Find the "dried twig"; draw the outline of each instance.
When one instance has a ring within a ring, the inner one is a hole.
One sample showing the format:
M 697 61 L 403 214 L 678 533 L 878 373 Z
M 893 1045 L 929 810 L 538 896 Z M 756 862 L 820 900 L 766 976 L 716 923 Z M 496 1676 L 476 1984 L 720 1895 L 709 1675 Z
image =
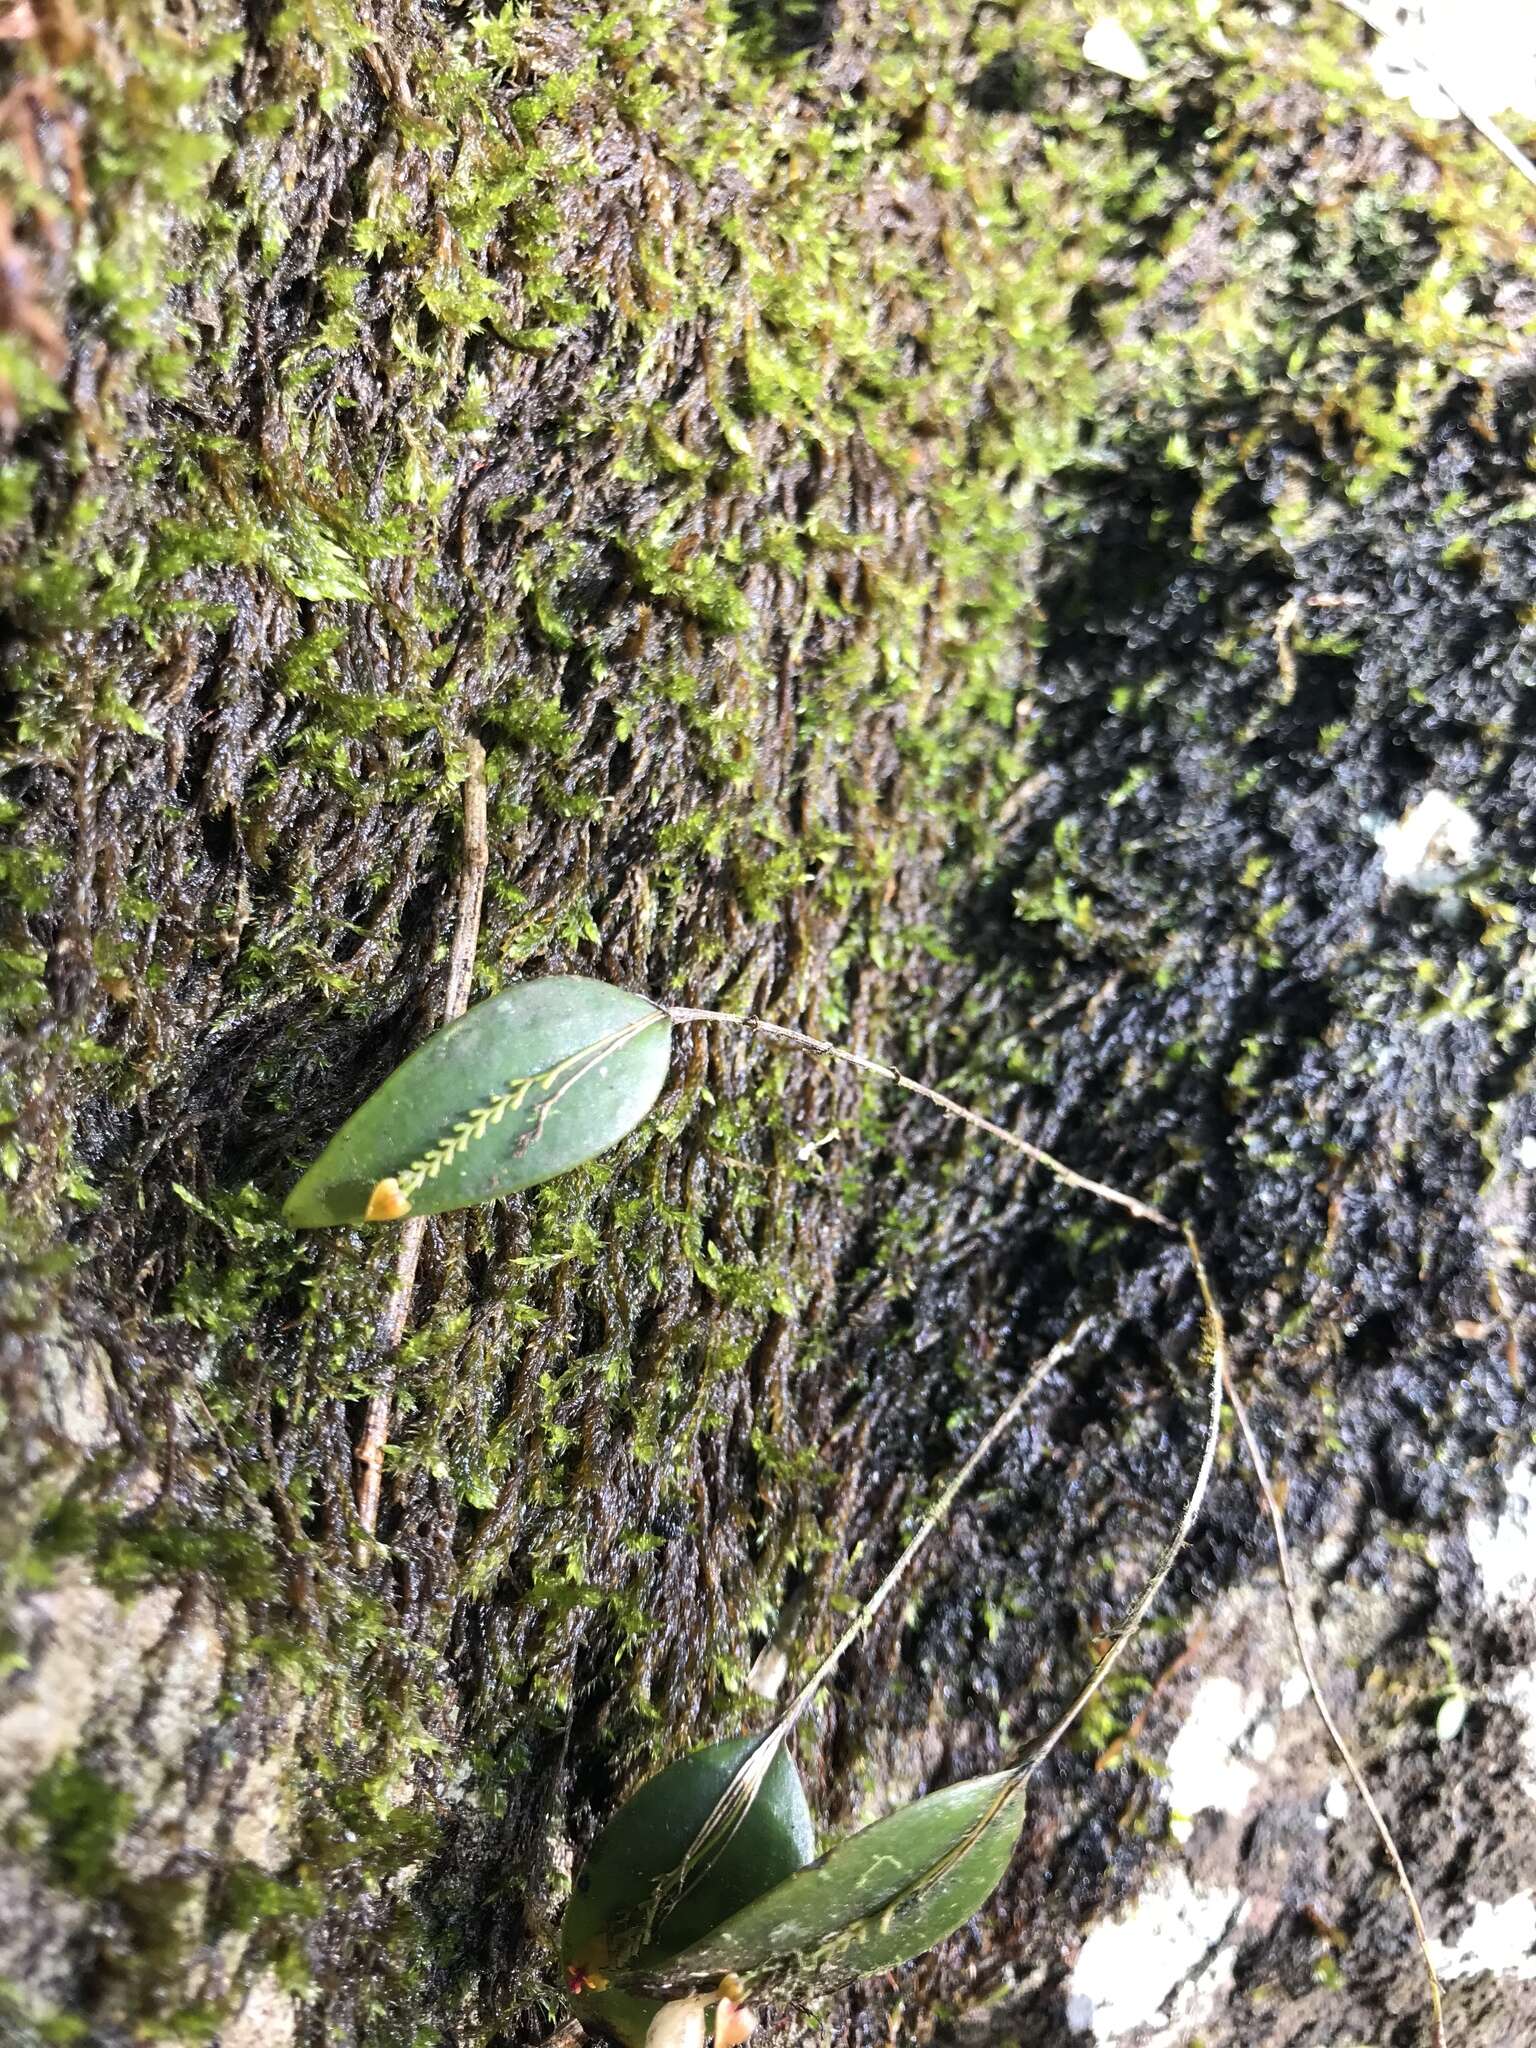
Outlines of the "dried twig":
M 381 1489 L 383 1459 L 389 1433 L 394 1379 L 393 1356 L 403 1340 L 426 1221 L 425 1217 L 411 1216 L 400 1231 L 394 1282 L 378 1327 L 378 1345 L 383 1356 L 382 1383 L 370 1399 L 356 1453 L 358 1521 L 370 1538 L 376 1529 Z M 442 1023 L 447 1024 L 462 1015 L 467 1007 L 478 941 L 488 858 L 487 809 L 484 750 L 472 736 L 464 742 L 467 764 L 463 790 L 463 852 L 453 940 L 442 1009 Z
M 1183 1238 L 1204 1309 L 1204 1360 L 1208 1378 L 1204 1439 L 1198 1468 L 1175 1532 L 1115 1636 L 1063 1713 L 1009 1770 L 1012 1787 L 1031 1779 L 1100 1691 L 1161 1590 L 1199 1514 L 1213 1472 L 1220 1433 L 1221 1400 L 1227 1350 L 1224 1324 L 1194 1232 L 1117 1188 L 1082 1175 L 1012 1131 L 889 1066 L 822 1039 L 749 1015 L 681 1007 L 670 1010 L 672 1021 L 735 1026 L 891 1082 L 936 1106 L 945 1116 L 977 1128 L 1049 1171 L 1056 1179 Z M 1062 1340 L 1035 1369 L 951 1481 L 894 1567 L 796 1696 L 742 1763 L 689 1845 L 675 1871 L 652 1899 L 648 1929 L 733 1837 L 758 1794 L 775 1757 L 849 1645 L 862 1632 L 987 1451 L 1031 1395 L 1039 1381 L 1076 1346 L 1081 1330 Z M 977 1822 L 976 1840 L 994 1818 L 995 1808 Z M 1013 1795 L 1007 1787 L 997 1795 L 1002 1802 Z
M 1164 1213 L 1111 1186 L 1081 1174 L 1043 1150 L 949 1096 L 899 1072 L 891 1066 L 803 1032 L 751 1015 L 677 1006 L 668 1011 L 674 1023 L 722 1024 L 751 1031 L 761 1036 L 832 1060 L 891 1083 L 939 1108 L 945 1115 L 979 1129 L 1047 1170 L 1061 1182 L 1169 1232 L 1178 1233 L 1180 1227 Z
M 1023 1411 L 1044 1379 L 1075 1350 L 1084 1331 L 1080 1325 L 1038 1361 L 924 1514 L 918 1528 L 872 1595 L 863 1604 L 826 1656 L 748 1754 L 689 1843 L 679 1863 L 654 1894 L 646 1923 L 648 1930 L 704 1874 L 741 1825 L 760 1792 L 774 1762 L 847 1651 L 869 1627 L 932 1535 L 944 1522 L 954 1502 L 992 1448 Z
M 1065 1711 L 1016 1768 L 1032 1776 L 1101 1687 L 1160 1590 L 1200 1511 L 1214 1467 L 1223 1390 L 1232 1408 L 1273 1529 L 1292 1633 L 1312 1698 L 1333 1745 L 1372 1818 L 1412 1918 L 1429 1983 L 1434 2048 L 1446 2048 L 1441 1991 L 1418 1898 L 1390 1828 L 1324 1698 L 1307 1643 L 1282 1518 L 1262 1454 L 1232 1380 L 1225 1327 L 1194 1230 L 1108 1184 L 1090 1179 L 997 1123 L 887 1065 L 804 1033 L 752 1016 L 681 1007 L 670 1011 L 673 1021 L 733 1025 L 896 1084 L 1044 1167 L 1059 1181 L 1093 1195 L 1130 1214 L 1183 1237 L 1205 1311 L 1204 1360 L 1210 1374 L 1205 1435 L 1199 1468 L 1174 1536 L 1110 1646 Z M 1277 621 L 1277 646 L 1294 621 L 1293 607 Z
M 1225 1393 L 1241 1434 L 1274 1536 L 1280 1576 L 1294 1642 L 1311 1698 L 1332 1745 L 1371 1818 L 1408 1909 L 1427 1976 L 1432 2012 L 1432 2032 L 1435 2048 L 1445 2048 L 1446 2039 L 1441 1989 L 1420 1904 L 1403 1858 L 1385 1816 L 1372 1793 L 1360 1767 L 1323 1694 L 1310 1649 L 1281 1509 L 1247 1412 L 1233 1384 L 1230 1371 L 1224 1368 Z
M 1176 1528 L 1149 1577 L 1089 1677 L 1045 1734 L 1030 1745 L 1018 1768 L 1023 1777 L 1032 1777 L 1074 1726 L 1081 1714 L 1100 1692 L 1158 1596 L 1187 1541 L 1202 1508 L 1214 1470 L 1221 1430 L 1222 1389 L 1228 1378 L 1228 1346 L 1225 1327 L 1197 1239 L 1187 1225 L 1183 1235 L 1204 1308 L 1203 1363 L 1208 1373 L 1205 1426 L 1199 1465 Z
M 1276 650 L 1277 665 L 1282 688 L 1281 703 L 1288 706 L 1295 697 L 1298 684 L 1298 671 L 1292 636 L 1297 621 L 1299 606 L 1298 598 L 1293 594 L 1279 609 L 1271 626 Z

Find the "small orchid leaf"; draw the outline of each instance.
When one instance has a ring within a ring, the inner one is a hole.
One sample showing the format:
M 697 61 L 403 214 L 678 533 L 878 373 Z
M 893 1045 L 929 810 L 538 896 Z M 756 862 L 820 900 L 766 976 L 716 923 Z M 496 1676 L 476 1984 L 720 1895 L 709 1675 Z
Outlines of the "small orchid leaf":
M 823 1995 L 855 1979 L 897 1967 L 948 1937 L 983 1906 L 1006 1870 L 1023 1823 L 1027 1781 L 1023 1772 L 1009 1771 L 963 1782 L 919 1800 L 839 1843 L 819 1861 L 785 1878 L 679 1951 L 659 1970 L 638 1963 L 625 1981 L 652 1995 L 675 1997 L 716 1984 L 726 1972 L 738 1976 L 748 1991 L 789 2001 Z
M 425 1041 L 349 1118 L 291 1192 L 283 1209 L 287 1222 L 302 1227 L 352 1224 L 442 1213 L 539 1183 L 601 1154 L 629 1132 L 649 1111 L 664 1084 L 670 1059 L 671 1024 L 667 1013 L 638 995 L 581 977 L 549 977 L 525 982 L 481 1003 Z
M 744 1759 L 760 1746 L 758 1737 L 732 1739 L 689 1753 L 639 1786 L 599 1835 L 578 1878 L 562 1929 L 562 1956 L 569 1968 L 607 1972 L 626 1951 L 652 1958 L 668 1955 L 693 1941 L 793 1871 L 806 1866 L 814 1852 L 814 1831 L 800 1776 L 788 1752 L 780 1748 L 747 1815 L 704 1872 L 647 1931 L 654 1903 L 695 1845 L 700 1832 Z
M 646 2028 L 661 2001 L 631 1992 L 617 1977 L 626 1965 L 649 1972 L 665 1968 L 666 1958 L 808 1863 L 814 1851 L 814 1831 L 800 1775 L 787 1751 L 780 1747 L 745 1818 L 701 1875 L 651 1924 L 654 1911 L 744 1760 L 758 1747 L 758 1738 L 728 1740 L 688 1754 L 641 1785 L 601 1832 L 578 1878 L 562 1924 L 561 1951 L 576 2015 L 636 2048 L 642 2048 Z

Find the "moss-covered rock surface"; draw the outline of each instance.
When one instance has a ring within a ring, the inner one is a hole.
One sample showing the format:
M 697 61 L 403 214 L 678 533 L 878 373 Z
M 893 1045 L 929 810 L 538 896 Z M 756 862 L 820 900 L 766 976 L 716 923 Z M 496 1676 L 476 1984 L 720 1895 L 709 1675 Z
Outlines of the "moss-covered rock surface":
M 1128 3 L 1152 76 L 1133 86 L 1083 62 L 1086 6 L 637 0 L 637 5 L 114 7 L 22 0 L 0 27 L 0 596 L 6 624 L 0 1002 L 4 1436 L 0 1436 L 0 2033 L 28 2043 L 533 2044 L 561 2018 L 553 1939 L 572 1858 L 646 1767 L 764 1713 L 745 1677 L 771 1643 L 800 1669 L 897 1545 L 904 1515 L 1069 1320 L 1095 1332 L 800 1739 L 829 1828 L 995 1759 L 1064 1700 L 1170 1526 L 1190 1467 L 1194 1301 L 1177 1248 L 938 1125 L 928 1109 L 746 1038 L 686 1032 L 658 1113 L 612 1157 L 541 1190 L 431 1224 L 399 1361 L 374 1339 L 394 1268 L 390 1232 L 291 1233 L 279 1203 L 322 1141 L 434 1023 L 451 941 L 467 741 L 486 747 L 492 856 L 475 990 L 558 969 L 832 1034 L 959 1093 L 1080 1166 L 1194 1221 L 1206 1240 L 1321 1622 L 1328 1676 L 1422 1885 L 1459 2042 L 1501 2048 L 1536 2029 L 1536 1852 L 1529 1275 L 1536 874 L 1536 196 L 1468 129 L 1423 126 L 1374 95 L 1360 25 L 1339 5 Z M 1123 1680 L 1050 1775 L 996 1908 L 940 1954 L 833 2007 L 828 2038 L 1409 2046 L 1429 2038 L 1405 1912 L 1296 1695 L 1251 1483 L 1228 1446 L 1210 1513 Z M 1431 889 L 1389 876 L 1377 838 L 1432 790 L 1459 804 L 1479 836 Z M 1144 1898 L 1162 1902 L 1162 2005 L 1114 2007 L 1083 1959 Z M 1242 1785 L 1206 1804 L 1159 1761 L 1215 1685 Z M 353 1451 L 368 1396 L 394 1376 L 395 1409 L 376 1541 L 355 1522 Z

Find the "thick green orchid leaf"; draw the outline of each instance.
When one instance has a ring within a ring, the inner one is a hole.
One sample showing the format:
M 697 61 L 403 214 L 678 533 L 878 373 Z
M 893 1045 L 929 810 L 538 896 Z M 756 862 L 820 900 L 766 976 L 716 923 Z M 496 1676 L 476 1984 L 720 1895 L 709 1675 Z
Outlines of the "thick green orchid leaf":
M 562 1926 L 561 1951 L 577 2018 L 634 2048 L 643 2048 L 645 2030 L 660 2001 L 630 1992 L 613 1978 L 621 1968 L 656 1973 L 669 1956 L 808 1863 L 814 1851 L 814 1830 L 799 1773 L 787 1751 L 780 1748 L 741 1823 L 678 1898 L 647 1925 L 741 1765 L 757 1746 L 759 1738 L 733 1739 L 690 1753 L 642 1784 L 602 1831 L 578 1877 Z
M 777 1999 L 801 1999 L 827 1994 L 858 1978 L 898 1967 L 943 1941 L 983 1906 L 1007 1868 L 1023 1822 L 1027 1787 L 1018 1774 L 1003 1772 L 961 1783 L 921 1799 L 841 1842 L 816 1863 L 797 1872 L 735 1912 L 656 1969 L 639 1960 L 627 1978 L 651 1995 L 673 1996 L 714 1987 L 726 1972 L 737 1974 L 749 1991 Z
M 597 1156 L 627 1134 L 649 1111 L 664 1084 L 670 1057 L 671 1024 L 667 1014 L 643 997 L 582 977 L 551 977 L 525 982 L 477 1005 L 427 1040 L 351 1116 L 288 1196 L 283 1215 L 292 1224 L 309 1227 L 393 1220 L 406 1215 L 442 1213 L 536 1184 Z

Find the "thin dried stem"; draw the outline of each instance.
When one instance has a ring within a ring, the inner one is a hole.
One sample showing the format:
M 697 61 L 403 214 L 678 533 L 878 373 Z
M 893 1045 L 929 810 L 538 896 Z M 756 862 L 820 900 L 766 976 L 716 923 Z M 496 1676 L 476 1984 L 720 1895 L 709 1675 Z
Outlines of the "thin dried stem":
M 668 1012 L 674 1022 L 720 1024 L 747 1029 L 763 1037 L 821 1056 L 891 1083 L 937 1106 L 947 1115 L 985 1133 L 1049 1171 L 1059 1182 L 1094 1196 L 1136 1218 L 1176 1234 L 1180 1227 L 1166 1214 L 1109 1185 L 1083 1175 L 1045 1151 L 946 1094 L 925 1085 L 886 1064 L 808 1034 L 754 1016 L 679 1006 Z
M 889 1596 L 934 1533 L 943 1525 L 954 1503 L 990 1451 L 1017 1418 L 1047 1376 L 1075 1350 L 1083 1334 L 1081 1326 L 1057 1343 L 1035 1366 L 938 1495 L 905 1548 L 822 1661 L 783 1712 L 771 1733 L 785 1740 L 836 1669 L 845 1653 L 871 1625 Z
M 1323 1697 L 1305 1637 L 1281 1514 L 1245 1410 L 1232 1382 L 1225 1325 L 1195 1232 L 1158 1210 L 1105 1183 L 1091 1179 L 950 1096 L 907 1077 L 890 1066 L 805 1033 L 752 1016 L 678 1006 L 669 1012 L 675 1023 L 729 1024 L 888 1081 L 1039 1164 L 1064 1184 L 1090 1194 L 1139 1219 L 1182 1235 L 1204 1308 L 1204 1361 L 1208 1370 L 1205 1432 L 1201 1459 L 1177 1529 L 1105 1655 L 1055 1723 L 1015 1766 L 1012 1782 L 1026 1780 L 1038 1770 L 1101 1689 L 1160 1592 L 1195 1523 L 1207 1494 L 1219 1443 L 1223 1392 L 1231 1405 L 1274 1532 L 1291 1627 L 1313 1701 L 1336 1750 L 1372 1818 L 1410 1912 L 1429 1982 L 1434 2048 L 1445 2048 L 1442 1999 L 1422 1912 L 1404 1862 L 1385 1819 Z M 707 1837 L 740 1824 L 741 1812 L 728 1813 L 731 1791 L 754 1798 L 767 1764 L 754 1771 L 765 1755 L 770 1760 L 850 1642 L 866 1627 L 920 1543 L 925 1542 L 989 1442 L 984 1439 L 919 1531 L 910 1548 L 751 1757 L 685 1860 L 684 1873 L 697 1868 L 696 1850 L 708 1857 L 718 1844 Z M 1026 1394 L 1056 1359 L 1054 1353 L 1029 1379 Z M 989 1438 L 1006 1424 L 1001 1416 Z
M 699 1882 L 742 1824 L 761 1790 L 772 1765 L 810 1705 L 834 1673 L 845 1651 L 865 1632 L 934 1532 L 941 1526 L 961 1491 L 1051 1371 L 1075 1350 L 1083 1332 L 1080 1326 L 1039 1360 L 926 1511 L 919 1526 L 881 1582 L 841 1634 L 835 1645 L 746 1757 L 695 1834 L 676 1869 L 653 1896 L 647 1919 L 647 1932 L 691 1886 Z
M 1224 1367 L 1225 1388 L 1274 1536 L 1279 1570 L 1292 1636 L 1311 1698 L 1332 1745 L 1369 1814 L 1409 1911 L 1427 1978 L 1431 2005 L 1434 2048 L 1445 2048 L 1446 2039 L 1441 1988 L 1434 1963 L 1428 1932 L 1413 1883 L 1391 1830 L 1344 1735 L 1326 1702 L 1312 1657 L 1282 1512 L 1245 1406 Z
M 980 1462 L 1050 1370 L 1074 1349 L 1082 1330 L 1063 1340 L 1039 1363 L 941 1493 L 903 1553 L 829 1654 L 742 1765 L 689 1847 L 671 1882 L 658 1890 L 646 1929 L 702 1876 L 745 1819 L 776 1756 L 849 1645 L 867 1627 L 922 1546 L 939 1525 Z M 1194 1234 L 1183 1232 L 1206 1309 L 1205 1340 L 1210 1362 L 1210 1402 L 1202 1458 L 1176 1531 L 1105 1655 L 1054 1725 L 1011 1770 L 993 1803 L 940 1867 L 947 1868 L 964 1859 L 1001 1810 L 1034 1775 L 1102 1687 L 1160 1591 L 1200 1511 L 1213 1469 L 1220 1431 L 1223 1380 L 1227 1352 L 1224 1326 Z M 940 1870 L 925 1873 L 924 1886 L 940 1882 Z
M 394 1357 L 404 1337 L 425 1228 L 425 1217 L 407 1217 L 399 1236 L 394 1280 L 378 1328 L 377 1339 L 383 1362 L 381 1383 L 369 1401 L 357 1450 L 357 1520 L 370 1539 L 376 1530 L 381 1491 L 383 1462 L 389 1436 L 394 1379 Z M 465 1012 L 472 983 L 489 857 L 484 749 L 472 736 L 465 741 L 466 771 L 463 787 L 463 849 L 454 929 L 440 1022 L 451 1023 Z
M 1029 1747 L 1016 1769 L 1019 1777 L 1030 1778 L 1052 1753 L 1105 1684 L 1161 1590 L 1186 1543 L 1203 1504 L 1213 1472 L 1220 1435 L 1223 1384 L 1227 1376 L 1227 1339 L 1223 1321 L 1195 1235 L 1186 1225 L 1183 1233 L 1205 1310 L 1203 1341 L 1208 1378 L 1207 1409 L 1202 1455 L 1178 1525 L 1152 1573 L 1092 1673 L 1048 1732 Z
M 1211 1411 L 1201 1463 L 1177 1531 L 1111 1648 L 1059 1721 L 1014 1772 L 1017 1781 L 1028 1777 L 1050 1753 L 1108 1677 L 1135 1628 L 1155 1600 L 1199 1512 L 1213 1467 L 1219 1433 L 1222 1371 L 1226 1353 L 1225 1332 L 1195 1237 L 1161 1212 L 1107 1184 L 1095 1181 L 943 1092 L 924 1085 L 892 1067 L 806 1033 L 753 1016 L 679 1006 L 669 1012 L 673 1022 L 734 1026 L 888 1081 L 938 1107 L 945 1116 L 976 1128 L 1044 1168 L 1060 1181 L 1156 1226 L 1183 1235 L 1205 1305 L 1207 1342 L 1211 1357 Z M 1040 1363 L 945 1489 L 900 1558 L 825 1658 L 742 1764 L 692 1840 L 675 1872 L 654 1894 L 646 1924 L 648 1930 L 691 1884 L 697 1882 L 741 1825 L 761 1789 L 773 1761 L 850 1644 L 867 1628 L 896 1583 L 947 1513 L 957 1493 L 1045 1374 L 1074 1348 L 1080 1333 L 1073 1333 Z

